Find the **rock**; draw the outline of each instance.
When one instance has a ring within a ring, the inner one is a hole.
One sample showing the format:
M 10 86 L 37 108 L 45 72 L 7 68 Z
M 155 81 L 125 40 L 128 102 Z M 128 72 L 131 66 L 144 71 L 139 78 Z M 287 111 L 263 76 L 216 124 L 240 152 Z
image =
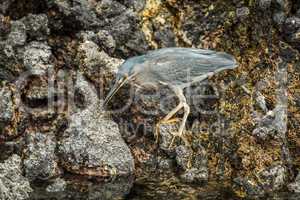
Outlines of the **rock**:
M 208 179 L 208 171 L 207 167 L 205 167 L 201 169 L 197 168 L 193 168 L 186 170 L 182 175 L 181 173 L 180 178 L 184 181 L 188 183 L 206 183 Z
M 274 0 L 274 3 L 278 5 L 280 9 L 281 10 L 285 12 L 286 13 L 288 13 L 289 12 L 291 8 L 291 4 L 289 0 Z
M 255 118 L 256 124 L 256 128 L 253 130 L 252 134 L 261 139 L 266 139 L 270 137 L 275 138 L 281 138 L 285 136 L 281 135 L 285 133 L 285 128 L 286 124 L 285 115 L 284 111 L 282 110 L 282 106 L 281 104 L 277 104 L 275 108 L 272 110 L 268 111 L 265 115 Z
M 53 183 L 47 186 L 46 191 L 50 193 L 54 193 L 63 192 L 66 190 L 67 183 L 64 179 L 58 178 L 56 178 L 53 182 Z
M 97 17 L 94 11 L 94 5 L 93 1 L 79 0 L 65 1 L 56 0 L 52 1 L 47 1 L 49 8 L 57 11 L 53 13 L 56 14 L 50 18 L 50 22 L 52 29 L 59 32 L 63 30 L 66 31 L 73 31 L 71 32 L 82 30 L 88 30 L 99 27 L 102 23 Z
M 288 187 L 288 189 L 292 192 L 296 193 L 300 193 L 300 174 L 299 172 L 294 182 L 289 184 Z
M 58 160 L 55 154 L 56 146 L 56 141 L 54 133 L 48 132 L 40 133 L 42 132 L 27 132 L 26 137 L 26 148 L 24 149 L 24 153 L 25 157 L 23 163 L 24 164 L 25 176 L 32 181 L 37 180 L 47 180 L 59 175 L 60 171 L 58 167 Z
M 254 180 L 249 177 L 245 177 L 243 178 L 239 177 L 234 179 L 234 181 L 236 185 L 233 187 L 240 187 L 246 194 L 246 196 L 251 197 L 256 196 L 258 197 L 263 195 L 267 193 L 272 193 L 281 189 L 285 184 L 285 183 L 287 176 L 287 169 L 282 165 L 273 165 L 263 170 L 263 171 L 256 175 L 253 176 L 255 177 L 259 177 L 254 179 Z
M 281 165 L 274 165 L 267 168 L 260 173 L 259 174 L 260 180 L 262 181 L 261 185 L 262 184 L 265 190 L 266 191 L 270 191 L 270 192 L 281 189 L 285 184 L 285 182 L 287 178 L 287 170 L 285 166 Z
M 207 157 L 206 153 L 201 145 L 198 146 L 197 149 L 198 152 L 194 153 L 194 151 L 189 147 L 181 145 L 181 146 L 176 147 L 176 159 L 177 163 L 184 171 L 180 176 L 183 181 L 190 183 L 203 183 L 207 181 L 208 179 Z
M 0 102 L 0 124 L 4 124 L 3 125 L 7 123 L 12 119 L 14 112 L 14 105 L 12 95 L 13 95 L 12 92 L 9 87 L 4 87 L 0 88 L 0 97 L 1 95 Z
M 146 3 L 145 0 L 135 1 L 137 0 L 126 0 L 124 1 L 123 1 L 125 6 L 131 8 L 137 12 L 140 12 L 144 8 Z
M 35 78 L 30 78 L 25 85 L 25 86 L 22 92 L 23 103 L 24 103 L 28 106 L 33 108 L 36 107 L 43 107 L 47 106 L 48 100 L 51 97 L 48 97 L 48 92 L 52 91 L 46 79 L 46 77 L 33 77 Z
M 280 11 L 278 12 L 277 12 L 273 15 L 273 19 L 274 21 L 277 25 L 281 25 L 285 22 L 286 16 L 284 12 Z
M 264 10 L 268 9 L 271 5 L 272 0 L 259 0 L 258 3 L 259 7 L 263 10 Z
M 51 55 L 51 49 L 46 43 L 36 42 L 35 41 L 30 43 L 25 47 L 24 54 L 23 58 L 25 67 L 29 70 L 32 71 L 43 74 L 45 73 L 53 67 L 50 60 Z
M 300 18 L 296 17 L 290 17 L 286 19 L 285 22 L 285 28 L 288 29 L 284 31 L 288 32 L 292 32 L 297 31 L 300 27 Z
M 240 7 L 242 8 L 237 8 L 236 11 L 236 15 L 237 17 L 242 19 L 246 17 L 250 14 L 250 11 L 248 7 Z
M 0 163 L 0 199 L 15 200 L 23 200 L 28 199 L 31 192 L 33 191 L 28 180 L 24 177 L 22 175 L 21 159 L 18 155 L 13 155 L 3 163 Z
M 144 35 L 139 28 L 140 27 L 139 20 L 140 22 L 139 14 L 135 12 L 131 9 L 126 7 L 118 2 L 114 0 L 107 0 L 98 2 L 96 8 L 96 12 L 103 23 L 101 29 L 108 31 L 111 36 L 112 36 L 116 43 L 116 50 L 117 55 L 124 57 L 135 55 L 139 53 L 144 53 L 149 47 L 146 40 Z
M 292 34 L 288 40 L 292 43 L 297 43 L 295 44 L 300 43 L 300 28 L 298 31 Z
M 300 17 L 300 9 L 298 9 L 296 13 L 296 16 L 299 17 Z
M 170 146 L 173 138 L 172 132 L 174 132 L 178 131 L 178 127 L 179 127 L 178 123 L 175 123 L 171 124 L 161 124 L 159 128 L 159 137 L 160 135 L 159 142 L 159 148 L 167 152 L 172 152 L 175 150 L 173 149 L 177 144 L 176 142 L 179 140 L 174 141 L 174 143 L 172 147 Z M 176 137 L 175 139 L 177 139 Z
M 8 19 L 8 18 L 0 14 L 0 40 L 5 40 L 6 35 L 10 32 L 10 23 Z
M 26 31 L 26 27 L 24 23 L 20 21 L 12 21 L 11 24 L 11 28 L 10 32 L 7 37 L 7 43 L 12 46 L 21 46 L 25 44 L 27 37 Z
M 130 189 L 128 182 L 133 180 L 126 178 L 118 178 L 112 182 L 104 182 L 98 183 L 94 180 L 89 179 L 84 177 L 79 177 L 74 176 L 67 179 L 56 178 L 52 183 L 48 185 L 46 190 L 37 190 L 31 195 L 32 199 L 56 199 L 58 200 L 73 199 L 77 200 L 82 199 L 96 200 L 97 199 L 105 200 L 118 199 L 123 199 L 125 195 L 129 193 Z
M 14 1 L 15 0 L 2 0 L 4 1 L 0 2 L 0 13 L 2 14 L 6 14 L 7 11 L 10 6 Z
M 265 98 L 259 91 L 256 91 L 254 94 L 255 101 L 255 105 L 259 107 L 259 109 L 266 113 L 268 110 L 266 103 Z
M 126 7 L 117 1 L 113 0 L 103 0 L 99 2 L 98 2 L 96 6 L 96 12 L 102 19 L 107 20 L 110 18 L 111 18 L 122 15 L 126 10 Z
M 98 39 L 98 43 L 105 51 L 106 52 L 110 53 L 111 54 L 115 51 L 116 45 L 116 43 L 114 39 L 109 33 L 109 32 L 104 30 L 100 30 L 97 34 Z
M 83 97 L 84 97 L 82 108 L 74 108 L 74 110 L 70 117 L 70 123 L 68 127 L 62 135 L 58 149 L 62 165 L 66 170 L 76 174 L 106 178 L 113 178 L 117 176 L 125 176 L 130 177 L 133 175 L 134 167 L 133 159 L 130 151 L 121 137 L 117 124 L 110 119 L 105 118 L 104 114 L 101 107 L 101 103 L 92 87 L 84 79 L 81 74 L 78 74 L 77 80 L 75 86 L 75 91 Z
M 121 65 L 123 61 L 122 59 L 113 58 L 109 56 L 103 51 L 101 51 L 95 43 L 91 41 L 84 41 L 84 42 L 80 44 L 78 48 L 78 52 L 76 57 L 77 63 L 78 61 L 79 68 L 84 74 L 87 77 L 91 80 L 98 86 L 100 87 L 100 91 L 104 89 L 108 90 L 108 83 L 110 83 L 118 69 L 119 65 Z M 101 98 L 104 98 L 104 96 L 102 93 L 103 97 Z
M 15 87 L 12 85 L 3 85 L 0 89 L 0 96 L 1 94 L 0 103 L 0 143 L 4 141 L 9 141 L 14 138 L 15 138 L 20 134 L 22 133 L 22 124 L 21 120 L 22 116 L 19 116 L 18 110 L 19 106 L 19 101 L 15 92 Z
M 159 158 L 158 163 L 158 167 L 162 170 L 166 170 L 171 169 L 176 165 L 174 165 L 175 163 L 173 159 L 169 159 Z
M 161 48 L 166 47 L 172 47 L 176 46 L 175 40 L 175 36 L 173 32 L 170 27 L 165 27 L 167 28 L 163 28 L 154 33 L 154 38 L 157 42 Z
M 116 45 L 116 43 L 114 39 L 110 33 L 108 31 L 104 30 L 101 30 L 96 33 L 95 33 L 91 31 L 81 32 L 79 33 L 79 37 L 83 42 L 91 41 L 98 45 L 101 49 L 102 51 L 103 49 L 105 53 L 111 54 L 115 51 Z
M 192 159 L 193 153 L 192 149 L 186 146 L 182 145 L 175 147 L 176 155 L 176 161 L 179 166 L 185 170 L 191 168 L 192 164 Z
M 48 35 L 49 35 L 50 31 L 48 27 L 48 19 L 46 14 L 42 14 L 38 15 L 29 14 L 29 15 L 21 19 L 21 21 L 25 24 L 26 28 L 27 35 L 28 35 L 30 39 L 42 40 L 46 40 Z
M 237 192 L 235 193 L 239 193 L 241 192 L 243 194 L 242 197 L 257 197 L 262 196 L 265 194 L 262 187 L 258 186 L 252 181 L 246 178 L 238 177 L 234 179 L 233 189 Z

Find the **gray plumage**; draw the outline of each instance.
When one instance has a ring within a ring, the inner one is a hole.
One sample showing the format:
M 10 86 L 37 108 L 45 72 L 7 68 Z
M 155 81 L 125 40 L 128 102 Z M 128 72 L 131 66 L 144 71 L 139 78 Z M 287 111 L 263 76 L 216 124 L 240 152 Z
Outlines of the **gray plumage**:
M 237 63 L 233 56 L 223 52 L 218 52 L 210 50 L 187 48 L 165 48 L 162 49 L 151 51 L 144 55 L 133 57 L 125 61 L 118 70 L 115 83 L 111 90 L 104 101 L 104 106 L 108 103 L 113 96 L 126 82 L 131 81 L 138 85 L 145 87 L 150 86 L 159 86 L 159 84 L 163 84 L 169 86 L 175 93 L 178 97 L 180 102 L 162 121 L 167 121 L 177 112 L 182 108 L 184 109 L 184 114 L 181 125 L 177 134 L 173 136 L 179 136 L 184 139 L 185 142 L 188 143 L 182 135 L 190 109 L 183 94 L 183 89 L 196 82 L 200 82 L 218 72 L 228 69 L 232 69 L 237 67 Z
M 141 85 L 144 84 L 151 84 L 156 85 L 160 82 L 175 85 L 182 88 L 187 87 L 191 84 L 202 80 L 213 74 L 226 69 L 232 69 L 236 67 L 236 61 L 233 56 L 223 52 L 218 52 L 210 50 L 187 48 L 166 48 L 162 49 L 151 51 L 144 55 L 131 58 L 127 60 L 119 69 L 117 77 L 121 77 L 125 74 L 129 75 L 135 72 L 139 73 L 135 78 L 134 82 Z

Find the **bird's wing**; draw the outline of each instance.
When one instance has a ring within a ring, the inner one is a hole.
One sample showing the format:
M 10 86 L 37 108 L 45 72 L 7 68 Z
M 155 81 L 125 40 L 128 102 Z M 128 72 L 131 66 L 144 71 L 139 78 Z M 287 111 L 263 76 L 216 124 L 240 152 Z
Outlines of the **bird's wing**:
M 168 48 L 150 52 L 147 56 L 147 64 L 150 68 L 150 72 L 161 81 L 171 84 L 175 84 L 180 85 L 183 87 L 197 81 L 201 81 L 209 76 L 226 69 L 232 69 L 236 67 L 237 63 L 233 56 L 223 52 L 218 52 L 210 50 L 197 49 L 183 48 Z

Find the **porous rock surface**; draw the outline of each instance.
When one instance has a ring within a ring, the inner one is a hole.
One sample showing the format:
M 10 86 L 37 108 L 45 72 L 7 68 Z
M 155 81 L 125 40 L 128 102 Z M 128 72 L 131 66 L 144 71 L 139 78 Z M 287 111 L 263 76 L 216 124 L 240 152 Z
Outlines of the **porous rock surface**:
M 128 198 L 137 199 L 158 198 L 170 198 L 174 199 L 216 197 L 223 196 L 224 190 L 232 199 L 245 198 L 260 198 L 279 195 L 280 191 L 289 191 L 293 194 L 299 193 L 299 155 L 300 97 L 299 80 L 300 72 L 299 55 L 300 7 L 298 1 L 288 0 L 226 1 L 126 0 L 65 0 L 2 0 L 0 4 L 0 183 L 0 199 L 113 199 L 120 198 L 132 191 Z M 157 122 L 179 102 L 169 88 L 163 87 L 156 91 L 140 89 L 127 83 L 110 102 L 108 109 L 117 110 L 129 102 L 130 106 L 121 112 L 108 113 L 102 109 L 101 104 L 112 83 L 119 65 L 129 57 L 142 54 L 149 50 L 174 46 L 212 49 L 229 53 L 237 59 L 239 66 L 236 70 L 221 73 L 209 79 L 204 86 L 199 83 L 184 91 L 191 109 L 186 128 L 185 135 L 191 146 L 186 147 L 180 138 L 175 138 L 171 147 L 172 132 L 177 132 L 182 112 L 175 116 L 178 120 L 157 126 Z M 161 97 L 170 97 L 161 106 Z

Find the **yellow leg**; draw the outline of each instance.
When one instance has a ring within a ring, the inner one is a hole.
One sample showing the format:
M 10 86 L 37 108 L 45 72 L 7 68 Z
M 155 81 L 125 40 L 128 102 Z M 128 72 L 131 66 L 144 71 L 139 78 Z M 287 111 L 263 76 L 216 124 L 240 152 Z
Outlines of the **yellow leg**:
M 162 124 L 171 124 L 176 123 L 181 119 L 175 118 L 167 120 L 165 120 L 163 119 L 158 122 L 155 127 L 155 143 L 158 143 L 159 141 L 159 137 L 160 131 L 159 131 L 161 123 Z

